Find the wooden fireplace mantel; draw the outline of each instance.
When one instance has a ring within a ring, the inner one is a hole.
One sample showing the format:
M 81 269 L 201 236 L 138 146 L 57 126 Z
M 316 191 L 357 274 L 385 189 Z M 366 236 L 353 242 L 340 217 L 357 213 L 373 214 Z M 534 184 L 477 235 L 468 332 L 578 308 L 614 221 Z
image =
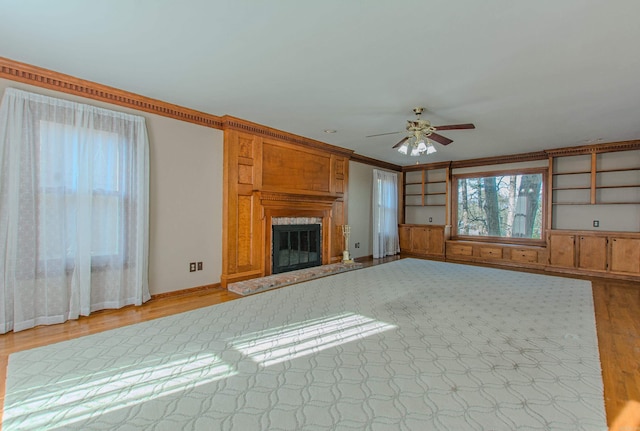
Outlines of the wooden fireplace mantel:
M 342 260 L 342 234 L 339 227 L 348 221 L 346 208 L 349 154 L 335 151 L 330 147 L 302 145 L 299 141 L 286 139 L 286 135 L 268 135 L 229 128 L 224 130 L 224 185 L 223 232 L 223 266 L 221 284 L 225 286 L 230 283 L 271 274 L 272 217 L 317 217 L 322 219 L 322 259 L 324 265 Z
M 336 201 L 341 196 L 335 195 L 324 195 L 302 194 L 282 192 L 263 191 L 259 193 L 261 205 L 264 207 L 305 208 L 331 208 Z
M 265 264 L 264 269 L 265 275 L 270 275 L 272 271 L 272 250 L 273 246 L 272 229 L 272 217 L 315 217 L 321 219 L 322 265 L 331 263 L 332 238 L 331 234 L 332 218 L 332 210 L 335 203 L 340 197 L 338 195 L 304 194 L 283 192 L 261 191 L 259 195 L 262 211 L 264 242 L 264 258 Z

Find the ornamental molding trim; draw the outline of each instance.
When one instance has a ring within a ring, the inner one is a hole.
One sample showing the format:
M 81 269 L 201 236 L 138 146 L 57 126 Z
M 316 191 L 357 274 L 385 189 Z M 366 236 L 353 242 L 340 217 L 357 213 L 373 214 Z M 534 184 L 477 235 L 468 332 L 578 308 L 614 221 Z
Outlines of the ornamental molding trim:
M 230 116 L 222 116 L 223 130 L 233 130 L 261 136 L 299 145 L 309 148 L 318 149 L 349 158 L 353 155 L 353 150 L 343 148 L 293 134 Z
M 290 193 L 262 191 L 259 194 L 261 202 L 263 206 L 268 206 L 270 202 L 276 203 L 283 202 L 295 204 L 317 204 L 331 207 L 338 198 L 338 196 L 330 195 L 314 195 Z
M 634 150 L 640 148 L 640 140 L 631 140 L 629 141 L 624 141 L 609 143 L 585 145 L 583 146 L 569 147 L 545 150 L 545 152 L 548 156 L 553 157 L 572 155 L 577 155 L 595 153 L 599 153 Z
M 524 162 L 532 161 L 545 160 L 548 158 L 546 151 L 537 151 L 539 152 L 534 152 L 492 157 L 455 161 L 451 162 L 451 168 L 462 168 L 500 164 Z
M 0 57 L 0 77 L 10 80 L 87 98 L 167 117 L 212 128 L 222 129 L 223 125 L 220 117 L 143 96 L 57 72 Z
M 350 160 L 356 162 L 366 164 L 372 166 L 397 172 L 402 172 L 404 168 L 402 166 L 382 161 L 355 153 L 353 153 Z

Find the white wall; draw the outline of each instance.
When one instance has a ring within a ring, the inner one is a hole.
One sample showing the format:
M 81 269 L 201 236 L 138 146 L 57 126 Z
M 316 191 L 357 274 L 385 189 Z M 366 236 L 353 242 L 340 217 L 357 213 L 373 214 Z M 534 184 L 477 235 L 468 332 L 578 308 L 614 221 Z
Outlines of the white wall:
M 352 257 L 356 258 L 369 256 L 373 256 L 372 234 L 372 203 L 373 169 L 381 169 L 369 165 L 351 161 L 349 165 L 349 169 L 348 200 L 347 204 L 348 216 L 348 223 L 351 227 L 350 244 L 350 250 Z M 394 172 L 398 175 L 399 191 L 400 194 L 402 189 L 401 184 L 402 178 L 400 173 Z M 361 248 L 355 248 L 355 244 L 359 242 Z
M 348 223 L 351 227 L 350 243 L 349 248 L 353 258 L 369 256 L 373 254 L 372 244 L 371 240 L 372 236 L 372 179 L 374 167 L 364 164 L 356 162 L 349 162 L 348 196 L 347 209 L 348 213 Z M 360 248 L 355 248 L 355 244 L 360 242 Z
M 146 120 L 150 143 L 150 234 L 149 283 L 151 295 L 219 283 L 222 269 L 223 138 L 222 131 L 160 116 L 11 81 L 0 78 L 0 96 L 6 87 L 12 87 L 143 116 Z M 203 270 L 189 273 L 189 262 L 203 262 Z

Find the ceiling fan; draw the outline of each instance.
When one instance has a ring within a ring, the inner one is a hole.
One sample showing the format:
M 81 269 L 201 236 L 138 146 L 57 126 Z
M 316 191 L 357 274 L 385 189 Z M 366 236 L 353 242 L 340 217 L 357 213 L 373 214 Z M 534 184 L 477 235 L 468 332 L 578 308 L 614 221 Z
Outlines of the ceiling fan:
M 473 129 L 476 127 L 472 123 L 437 126 L 432 126 L 428 120 L 422 119 L 420 117 L 425 108 L 416 106 L 413 110 L 417 118 L 413 120 L 407 120 L 406 130 L 408 135 L 392 147 L 402 153 L 413 156 L 418 156 L 425 153 L 429 154 L 436 151 L 435 147 L 428 140 L 437 142 L 443 145 L 448 145 L 454 141 L 435 132 L 437 130 L 452 130 Z M 395 134 L 403 132 L 392 132 L 366 136 L 371 137 Z

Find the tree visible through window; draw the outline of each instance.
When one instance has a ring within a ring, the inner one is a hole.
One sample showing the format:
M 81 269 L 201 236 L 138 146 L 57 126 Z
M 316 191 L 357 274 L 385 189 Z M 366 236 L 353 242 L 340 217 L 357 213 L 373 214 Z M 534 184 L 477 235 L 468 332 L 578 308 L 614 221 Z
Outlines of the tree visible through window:
M 543 228 L 543 208 L 544 172 L 539 170 L 534 172 L 506 172 L 493 175 L 474 174 L 474 176 L 464 175 L 456 176 L 453 184 L 457 187 L 456 202 L 456 236 L 491 237 L 522 239 L 541 239 Z

